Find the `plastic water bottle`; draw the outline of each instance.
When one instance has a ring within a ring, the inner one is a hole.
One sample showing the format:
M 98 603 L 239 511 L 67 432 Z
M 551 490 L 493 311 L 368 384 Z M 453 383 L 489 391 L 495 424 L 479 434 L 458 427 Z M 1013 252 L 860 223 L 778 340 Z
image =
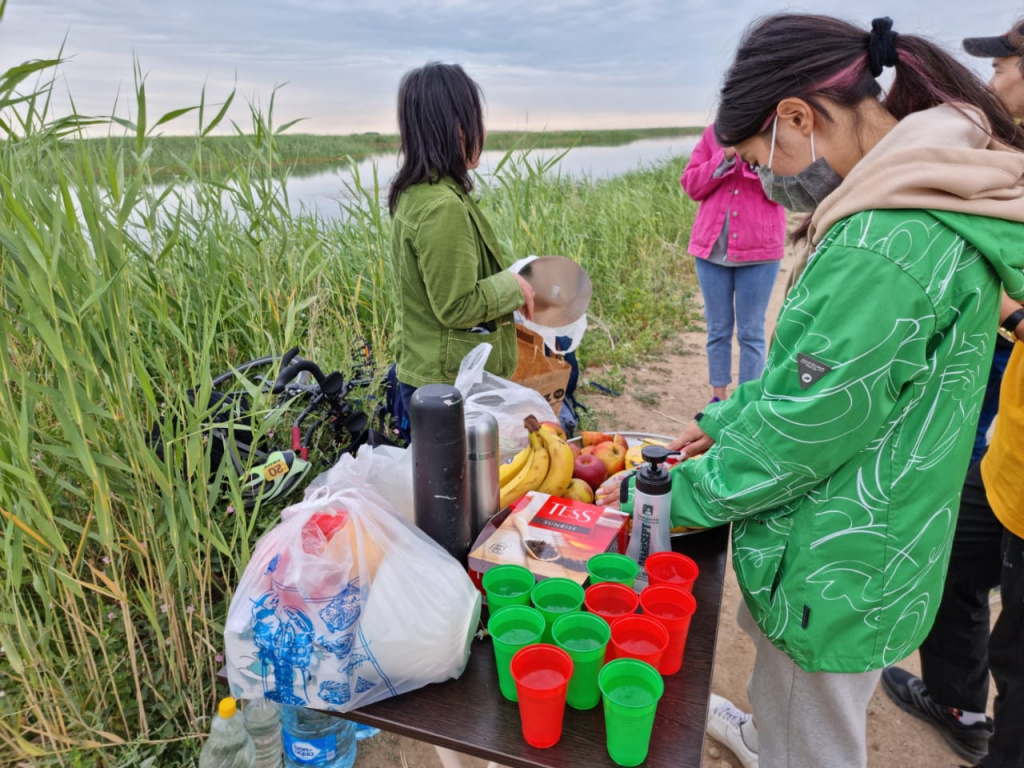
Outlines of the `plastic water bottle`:
M 253 768 L 281 768 L 283 751 L 280 709 L 277 703 L 264 697 L 246 702 L 243 712 L 245 728 L 254 743 L 254 755 Z
M 210 734 L 200 753 L 199 768 L 250 768 L 253 763 L 254 750 L 253 743 L 245 729 L 242 716 L 236 716 L 237 708 L 235 699 L 229 697 L 221 700 L 218 706 L 218 711 L 212 722 Z
M 357 742 L 360 742 L 374 737 L 380 733 L 380 729 L 372 726 L 355 722 L 355 738 Z
M 281 704 L 282 733 L 284 750 L 284 763 L 287 768 L 303 768 L 310 765 L 319 768 L 352 768 L 356 758 L 355 726 L 353 722 L 313 709 Z

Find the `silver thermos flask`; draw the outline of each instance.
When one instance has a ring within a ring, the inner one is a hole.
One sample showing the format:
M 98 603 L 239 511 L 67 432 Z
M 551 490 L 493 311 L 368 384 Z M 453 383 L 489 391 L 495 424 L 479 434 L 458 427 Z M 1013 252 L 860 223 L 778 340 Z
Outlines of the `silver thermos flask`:
M 468 501 L 473 541 L 479 535 L 490 518 L 498 512 L 500 494 L 498 466 L 499 462 L 499 445 L 497 420 L 490 413 L 475 411 L 465 414 L 465 423 L 467 454 Z

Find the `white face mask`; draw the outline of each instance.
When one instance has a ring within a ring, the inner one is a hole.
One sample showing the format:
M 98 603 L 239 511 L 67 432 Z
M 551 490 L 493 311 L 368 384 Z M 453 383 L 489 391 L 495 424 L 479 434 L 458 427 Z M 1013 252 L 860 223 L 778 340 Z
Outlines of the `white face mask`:
M 776 176 L 771 169 L 776 143 L 778 116 L 776 113 L 773 124 L 770 153 L 767 166 L 758 167 L 758 172 L 766 197 L 795 212 L 811 212 L 842 183 L 842 179 L 832 168 L 824 157 L 816 159 L 813 130 L 810 137 L 812 163 L 797 174 L 789 176 Z

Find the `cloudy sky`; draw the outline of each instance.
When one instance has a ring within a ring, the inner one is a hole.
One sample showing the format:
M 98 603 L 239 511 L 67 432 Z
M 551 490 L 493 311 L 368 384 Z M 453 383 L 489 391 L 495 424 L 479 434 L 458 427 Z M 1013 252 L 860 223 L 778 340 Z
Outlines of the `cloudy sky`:
M 861 0 L 829 0 L 797 6 L 762 0 L 170 0 L 10 0 L 0 28 L 0 67 L 55 55 L 63 42 L 66 61 L 60 72 L 58 110 L 67 110 L 69 93 L 81 114 L 130 114 L 135 56 L 145 76 L 150 115 L 197 103 L 204 84 L 209 102 L 224 99 L 233 87 L 238 91 L 233 117 L 246 120 L 245 101 L 266 105 L 276 84 L 275 122 L 306 118 L 294 131 L 318 133 L 395 132 L 394 99 L 401 73 L 430 60 L 461 63 L 483 87 L 487 102 L 487 125 L 493 129 L 540 129 L 657 126 L 703 123 L 713 107 L 718 83 L 745 25 L 760 14 L 787 9 L 829 13 L 868 25 L 873 15 L 892 15 L 897 32 L 924 34 L 958 51 L 962 36 L 999 34 L 1024 10 L 1023 0 Z M 184 120 L 167 126 L 167 133 L 189 133 L 195 126 Z M 987 77 L 988 61 L 968 60 Z

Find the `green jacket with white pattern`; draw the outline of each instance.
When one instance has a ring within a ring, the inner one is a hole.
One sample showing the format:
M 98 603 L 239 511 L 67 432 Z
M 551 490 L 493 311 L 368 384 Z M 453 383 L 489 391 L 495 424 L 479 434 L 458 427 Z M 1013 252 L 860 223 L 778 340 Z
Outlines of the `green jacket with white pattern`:
M 965 475 L 990 364 L 1000 295 L 995 263 L 1010 257 L 1019 270 L 1024 224 L 939 211 L 876 210 L 855 214 L 831 227 L 783 305 L 762 378 L 740 385 L 728 400 L 708 406 L 699 426 L 716 442 L 702 458 L 683 462 L 673 471 L 672 524 L 710 527 L 732 522 L 733 564 L 747 604 L 766 636 L 806 671 L 861 672 L 892 664 L 914 651 L 927 635 L 939 605 Z

